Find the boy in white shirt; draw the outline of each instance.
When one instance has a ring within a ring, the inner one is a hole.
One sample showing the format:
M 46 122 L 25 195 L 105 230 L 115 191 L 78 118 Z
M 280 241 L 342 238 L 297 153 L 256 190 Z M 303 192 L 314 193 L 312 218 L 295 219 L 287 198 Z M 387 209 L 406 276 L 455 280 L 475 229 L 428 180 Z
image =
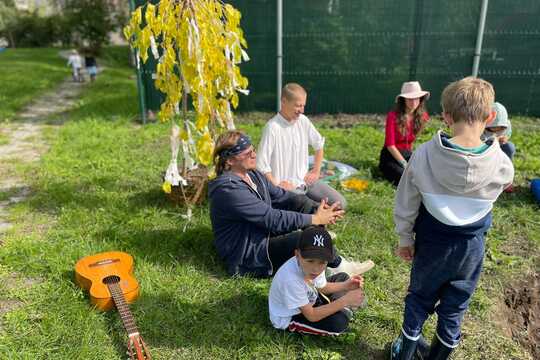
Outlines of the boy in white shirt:
M 332 276 L 327 280 L 325 276 L 326 265 L 335 257 L 335 250 L 333 246 L 331 237 L 324 227 L 313 226 L 303 231 L 294 256 L 279 268 L 272 282 L 269 295 L 269 308 L 270 320 L 275 328 L 307 334 L 320 335 L 338 335 L 346 331 L 351 317 L 351 308 L 357 308 L 365 305 L 362 276 L 356 275 L 350 278 L 346 273 L 339 273 Z
M 307 98 L 307 94 L 303 87 L 295 83 L 289 83 L 282 89 L 281 108 L 277 115 L 268 121 L 264 129 L 258 149 L 257 164 L 257 169 L 263 173 L 275 186 L 280 186 L 286 190 L 304 194 L 313 200 L 319 202 L 323 199 L 327 199 L 330 205 L 339 202 L 342 209 L 346 209 L 346 201 L 343 195 L 325 183 L 319 180 L 323 156 L 324 139 L 311 122 L 303 113 Z M 308 170 L 309 145 L 315 150 L 313 169 Z

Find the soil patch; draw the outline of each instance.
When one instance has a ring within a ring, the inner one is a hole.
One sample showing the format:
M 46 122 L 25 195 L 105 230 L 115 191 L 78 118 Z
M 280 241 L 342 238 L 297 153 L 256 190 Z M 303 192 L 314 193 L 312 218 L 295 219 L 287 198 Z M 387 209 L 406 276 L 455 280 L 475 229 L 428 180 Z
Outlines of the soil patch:
M 504 308 L 502 312 L 504 316 L 502 320 L 506 323 L 504 327 L 507 332 L 516 340 L 531 352 L 533 359 L 540 359 L 540 274 L 533 274 L 532 276 L 510 287 L 505 290 L 505 299 Z

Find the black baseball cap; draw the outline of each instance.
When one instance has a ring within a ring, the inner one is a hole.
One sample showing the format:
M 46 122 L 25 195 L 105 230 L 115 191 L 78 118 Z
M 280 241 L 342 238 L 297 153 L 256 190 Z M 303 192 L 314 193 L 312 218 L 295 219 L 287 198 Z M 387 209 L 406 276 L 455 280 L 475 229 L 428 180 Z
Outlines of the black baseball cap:
M 329 262 L 333 261 L 335 257 L 335 253 L 330 234 L 321 226 L 311 226 L 304 230 L 303 230 L 297 246 L 300 253 L 303 258 L 312 259 L 320 259 Z

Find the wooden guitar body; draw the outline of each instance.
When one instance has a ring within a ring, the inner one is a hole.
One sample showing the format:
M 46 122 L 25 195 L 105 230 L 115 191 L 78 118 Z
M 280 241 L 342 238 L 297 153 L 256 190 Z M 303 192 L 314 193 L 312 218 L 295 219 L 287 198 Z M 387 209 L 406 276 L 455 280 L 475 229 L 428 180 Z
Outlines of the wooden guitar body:
M 151 356 L 144 341 L 140 335 L 134 319 L 127 304 L 134 301 L 139 296 L 139 285 L 133 274 L 133 259 L 128 253 L 114 251 L 96 254 L 82 258 L 75 264 L 75 279 L 78 285 L 89 291 L 91 301 L 98 309 L 106 311 L 116 306 L 128 335 L 127 352 L 131 360 L 151 360 Z
M 139 286 L 138 282 L 133 275 L 133 258 L 127 253 L 115 251 L 96 254 L 79 259 L 75 266 L 75 279 L 78 285 L 89 292 L 91 301 L 98 309 L 105 311 L 113 309 L 115 305 L 107 285 L 104 283 L 104 279 L 116 275 L 119 279 L 119 285 L 127 303 L 132 303 L 139 297 Z

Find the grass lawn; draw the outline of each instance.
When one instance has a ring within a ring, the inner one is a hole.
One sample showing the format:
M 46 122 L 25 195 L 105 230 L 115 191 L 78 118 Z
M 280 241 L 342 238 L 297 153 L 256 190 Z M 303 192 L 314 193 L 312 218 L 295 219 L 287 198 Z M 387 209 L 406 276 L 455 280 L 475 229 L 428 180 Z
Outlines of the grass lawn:
M 45 48 L 39 48 L 35 49 L 8 49 L 0 53 L 0 78 L 2 82 L 0 89 L 0 122 L 11 119 L 13 115 L 36 96 L 53 87 L 70 75 L 70 68 L 66 66 L 67 61 L 58 56 L 59 49 Z
M 365 287 L 370 306 L 358 313 L 348 334 L 334 339 L 306 337 L 274 330 L 268 320 L 267 297 L 270 280 L 228 277 L 215 252 L 206 204 L 194 209 L 194 218 L 188 224 L 182 217 L 186 210 L 169 204 L 160 188 L 160 178 L 169 161 L 168 124 L 151 124 L 143 127 L 131 121 L 137 112 L 136 89 L 130 68 L 114 67 L 101 74 L 97 82 L 87 87 L 79 104 L 62 127 L 48 127 L 46 135 L 52 147 L 37 165 L 16 167 L 32 182 L 33 194 L 27 201 L 17 204 L 9 214 L 16 227 L 8 233 L 0 250 L 0 299 L 9 299 L 16 305 L 0 319 L 0 359 L 125 359 L 125 337 L 120 318 L 115 312 L 105 313 L 92 309 L 85 293 L 74 284 L 74 263 L 83 256 L 109 250 L 127 251 L 135 257 L 135 275 L 141 285 L 141 297 L 131 306 L 141 332 L 155 359 L 387 359 L 386 346 L 400 331 L 404 297 L 408 281 L 409 267 L 392 254 L 397 242 L 392 219 L 394 188 L 377 176 L 377 158 L 384 136 L 381 124 L 367 119 L 347 128 L 332 127 L 329 116 L 323 117 L 318 126 L 327 140 L 326 157 L 348 163 L 360 169 L 360 176 L 371 182 L 364 193 L 346 193 L 349 208 L 345 219 L 331 229 L 338 234 L 337 247 L 347 256 L 358 259 L 372 259 L 379 265 L 366 275 Z M 514 119 L 514 140 L 519 150 L 515 160 L 517 193 L 502 195 L 494 210 L 494 225 L 488 236 L 485 272 L 465 320 L 462 342 L 453 359 L 533 359 L 522 347 L 504 332 L 504 290 L 539 265 L 540 211 L 527 188 L 527 179 L 540 175 L 540 124 L 531 119 Z M 245 121 L 237 124 L 258 140 L 262 121 Z M 435 120 L 420 140 L 427 140 L 442 124 Z M 267 119 L 271 114 L 242 114 L 244 119 Z M 434 321 L 430 320 L 425 329 L 429 338 L 433 335 Z

